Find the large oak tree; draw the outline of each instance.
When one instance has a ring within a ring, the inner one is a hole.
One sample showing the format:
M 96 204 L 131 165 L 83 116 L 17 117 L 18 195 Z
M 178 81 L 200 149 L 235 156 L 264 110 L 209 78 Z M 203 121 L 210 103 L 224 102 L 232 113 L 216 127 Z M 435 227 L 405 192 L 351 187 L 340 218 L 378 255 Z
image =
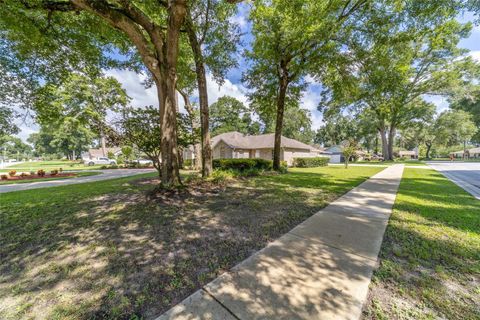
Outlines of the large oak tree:
M 56 79 L 66 72 L 80 69 L 84 72 L 108 66 L 125 66 L 133 69 L 146 71 L 156 86 L 158 95 L 161 124 L 162 166 L 162 185 L 171 186 L 180 183 L 176 119 L 177 107 L 176 90 L 180 35 L 183 27 L 185 18 L 190 9 L 186 0 L 150 1 L 104 0 L 57 0 L 47 1 L 39 0 L 21 1 L 5 0 L 0 3 L 0 24 L 2 32 L 2 46 L 8 49 L 8 54 L 2 54 L 0 67 L 9 69 L 11 74 L 17 72 L 21 80 L 30 75 L 38 82 L 48 79 Z M 238 1 L 229 0 L 233 3 Z
M 251 66 L 245 76 L 248 86 L 256 91 L 249 96 L 252 103 L 258 107 L 274 110 L 276 115 L 273 165 L 276 170 L 280 169 L 280 152 L 285 106 L 289 100 L 298 101 L 305 86 L 305 77 L 315 64 L 319 63 L 341 49 L 341 41 L 337 41 L 340 34 L 346 36 L 356 14 L 363 8 L 368 1 L 364 0 L 347 1 L 343 0 L 326 1 L 308 0 L 261 0 L 255 1 L 250 16 L 253 24 L 252 31 L 254 38 L 251 50 L 247 53 Z

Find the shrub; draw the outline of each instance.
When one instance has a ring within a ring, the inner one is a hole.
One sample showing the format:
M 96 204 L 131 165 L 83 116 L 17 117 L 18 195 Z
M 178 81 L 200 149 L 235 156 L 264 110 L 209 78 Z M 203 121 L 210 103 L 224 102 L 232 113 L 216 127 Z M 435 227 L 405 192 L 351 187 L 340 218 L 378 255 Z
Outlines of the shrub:
M 101 169 L 107 169 L 107 166 L 104 165 L 99 168 Z
M 307 157 L 304 157 L 300 158 L 294 158 L 293 161 L 293 166 L 296 167 L 306 168 L 309 167 L 314 167 L 327 166 L 329 161 L 329 157 L 313 157 L 311 158 Z
M 230 169 L 228 170 L 219 169 L 221 170 L 216 169 L 218 170 L 214 170 L 209 178 L 212 182 L 217 183 L 223 183 L 229 180 L 232 180 L 236 176 L 234 171 Z
M 61 166 L 59 169 L 60 174 L 62 171 L 63 173 L 63 168 Z
M 20 177 L 24 178 L 25 177 L 29 175 L 28 173 L 24 172 L 23 171 L 20 175 Z
M 52 170 L 51 172 L 50 170 L 50 175 L 53 176 L 57 175 L 58 174 L 58 170 Z
M 8 173 L 10 177 L 14 177 L 16 174 L 16 170 L 10 170 L 12 171 L 8 171 L 10 172 Z
M 0 174 L 0 179 L 3 180 L 8 180 L 8 175 L 4 174 L 2 174 L 1 176 Z
M 186 168 L 191 168 L 193 165 L 192 159 L 187 159 L 183 161 L 183 167 Z
M 34 171 L 30 171 L 30 175 L 35 175 L 37 173 Z
M 231 169 L 239 171 L 243 171 L 249 169 L 268 170 L 272 170 L 273 162 L 270 160 L 268 160 L 256 158 L 257 159 L 213 159 L 213 168 L 223 170 L 227 170 Z
M 41 169 L 37 171 L 37 175 L 41 177 L 45 176 L 46 173 L 45 172 L 43 169 Z
M 111 165 L 107 167 L 109 168 L 107 169 L 117 169 L 120 167 L 117 165 Z

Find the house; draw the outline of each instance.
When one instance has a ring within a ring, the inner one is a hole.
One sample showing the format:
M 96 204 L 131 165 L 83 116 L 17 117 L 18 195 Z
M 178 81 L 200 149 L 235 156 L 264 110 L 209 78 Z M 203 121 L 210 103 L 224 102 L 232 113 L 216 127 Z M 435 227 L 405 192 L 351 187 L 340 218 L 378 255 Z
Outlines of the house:
M 101 148 L 96 149 L 92 148 L 89 149 L 88 152 L 83 152 L 82 155 L 82 159 L 84 160 L 89 159 L 87 160 L 96 159 L 100 157 L 108 157 L 108 153 L 113 153 L 115 157 L 119 156 L 122 152 L 121 153 L 121 148 L 117 147 L 113 147 L 109 148 L 105 148 L 105 151 Z
M 341 146 L 337 145 L 335 145 L 326 149 L 326 151 L 329 155 L 330 153 L 330 163 L 339 163 L 344 162 L 344 159 Z
M 398 153 L 400 158 L 417 159 L 418 159 L 418 149 L 416 148 L 413 150 L 402 150 Z
M 480 147 L 474 147 L 476 148 L 467 149 L 466 152 L 465 158 L 480 158 Z M 459 151 L 452 152 L 449 154 L 454 156 L 452 157 L 459 158 L 464 158 L 464 151 L 463 150 Z
M 274 134 L 252 135 L 247 135 L 237 132 L 227 132 L 213 137 L 211 142 L 213 159 L 228 158 L 260 158 L 268 160 L 273 160 Z M 292 165 L 294 157 L 306 157 L 329 156 L 323 150 L 309 145 L 293 139 L 282 136 L 281 141 L 280 159 L 287 162 L 288 165 Z M 192 159 L 193 155 L 190 149 L 184 153 L 184 159 Z

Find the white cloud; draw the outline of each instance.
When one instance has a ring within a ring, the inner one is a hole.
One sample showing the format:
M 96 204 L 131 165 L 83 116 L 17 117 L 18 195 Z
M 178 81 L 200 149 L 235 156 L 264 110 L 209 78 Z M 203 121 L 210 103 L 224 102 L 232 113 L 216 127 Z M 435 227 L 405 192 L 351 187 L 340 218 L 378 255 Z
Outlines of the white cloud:
M 207 76 L 207 88 L 209 104 L 216 102 L 220 97 L 225 96 L 231 96 L 237 99 L 248 106 L 248 100 L 246 95 L 247 89 L 241 84 L 233 84 L 230 80 L 226 79 L 223 85 L 219 86 L 214 80 L 212 76 L 209 73 Z
M 136 73 L 132 71 L 126 70 L 113 69 L 106 71 L 106 75 L 114 77 L 118 81 L 122 84 L 122 87 L 126 90 L 128 95 L 132 98 L 131 105 L 137 107 L 141 107 L 149 105 L 158 106 L 158 99 L 155 85 L 147 89 L 141 83 L 146 79 L 145 75 Z
M 475 61 L 480 62 L 480 50 L 475 50 L 477 51 L 471 51 L 468 53 Z
M 319 86 L 314 84 L 309 86 L 307 90 L 304 94 L 301 100 L 301 107 L 307 109 L 311 112 L 312 129 L 317 130 L 322 124 L 322 115 L 317 109 L 319 103 L 321 98 L 316 87 Z
M 449 104 L 446 98 L 441 96 L 426 95 L 424 98 L 425 100 L 434 104 L 437 108 L 437 113 L 439 113 L 443 111 L 449 107 Z

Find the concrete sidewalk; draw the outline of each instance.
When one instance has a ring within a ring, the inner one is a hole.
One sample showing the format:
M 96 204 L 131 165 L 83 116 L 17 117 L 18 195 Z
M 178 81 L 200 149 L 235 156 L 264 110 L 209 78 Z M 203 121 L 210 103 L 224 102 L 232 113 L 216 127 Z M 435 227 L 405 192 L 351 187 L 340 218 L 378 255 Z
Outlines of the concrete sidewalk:
M 361 314 L 362 306 L 367 296 L 369 283 L 376 263 L 384 232 L 391 212 L 403 171 L 404 165 L 393 165 L 372 177 L 296 227 L 283 236 L 202 288 L 156 320 L 179 319 L 242 319 L 358 319 Z

